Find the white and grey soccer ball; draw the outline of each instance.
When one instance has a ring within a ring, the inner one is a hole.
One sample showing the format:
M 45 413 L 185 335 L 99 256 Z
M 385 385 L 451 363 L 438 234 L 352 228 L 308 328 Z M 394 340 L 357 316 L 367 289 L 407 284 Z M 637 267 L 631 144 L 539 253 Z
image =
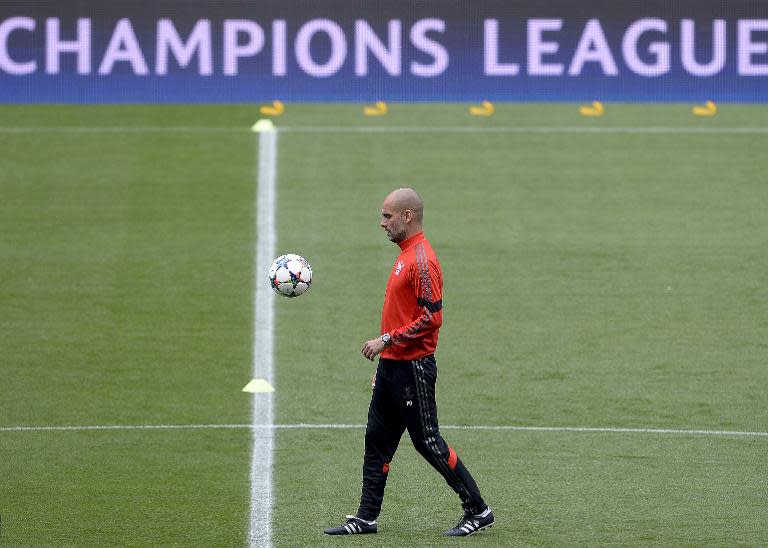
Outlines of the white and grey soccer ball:
M 286 297 L 296 297 L 305 293 L 310 287 L 312 280 L 312 270 L 308 261 L 304 258 L 296 254 L 286 254 L 278 257 L 274 260 L 269 270 L 269 281 L 272 288 L 279 294 Z

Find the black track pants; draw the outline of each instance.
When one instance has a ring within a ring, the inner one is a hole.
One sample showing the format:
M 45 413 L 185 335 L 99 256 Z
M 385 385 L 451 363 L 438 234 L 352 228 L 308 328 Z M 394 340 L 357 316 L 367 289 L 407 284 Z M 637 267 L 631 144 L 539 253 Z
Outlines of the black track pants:
M 379 360 L 375 385 L 369 409 L 366 433 L 361 502 L 357 516 L 367 520 L 375 520 L 380 513 L 390 462 L 397 448 L 403 432 L 407 429 L 415 448 L 444 478 L 448 484 L 459 496 L 465 509 L 478 513 L 486 508 L 475 481 L 467 469 L 439 433 L 435 394 L 437 371 L 435 357 L 431 355 L 414 361 Z

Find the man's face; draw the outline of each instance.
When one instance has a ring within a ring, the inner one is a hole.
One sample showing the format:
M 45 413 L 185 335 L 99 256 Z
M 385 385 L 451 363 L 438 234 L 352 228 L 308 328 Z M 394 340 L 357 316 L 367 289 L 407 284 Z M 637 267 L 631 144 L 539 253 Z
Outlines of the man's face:
M 407 226 L 405 218 L 405 211 L 398 211 L 389 200 L 385 200 L 381 210 L 382 218 L 380 225 L 385 231 L 388 237 L 392 242 L 397 243 L 404 241 L 407 231 Z

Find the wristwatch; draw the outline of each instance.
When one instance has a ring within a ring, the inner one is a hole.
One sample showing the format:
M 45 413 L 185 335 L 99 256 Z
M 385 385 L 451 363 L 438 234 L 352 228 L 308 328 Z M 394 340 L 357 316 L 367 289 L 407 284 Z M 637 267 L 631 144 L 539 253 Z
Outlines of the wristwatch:
M 380 338 L 385 348 L 389 347 L 391 344 L 391 338 L 389 334 L 385 333 L 386 334 L 382 334 Z

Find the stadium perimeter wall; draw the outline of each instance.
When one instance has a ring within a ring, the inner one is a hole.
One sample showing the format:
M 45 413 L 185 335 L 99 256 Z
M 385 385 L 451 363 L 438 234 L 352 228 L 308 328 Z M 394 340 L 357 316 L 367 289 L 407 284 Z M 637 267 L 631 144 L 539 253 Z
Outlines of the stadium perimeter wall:
M 241 0 L 193 1 L 11 0 L 0 3 L 0 103 L 241 103 L 278 99 L 297 102 L 420 101 L 577 101 L 676 102 L 681 101 L 768 102 L 768 3 L 764 0 L 533 1 L 341 0 L 247 1 Z

